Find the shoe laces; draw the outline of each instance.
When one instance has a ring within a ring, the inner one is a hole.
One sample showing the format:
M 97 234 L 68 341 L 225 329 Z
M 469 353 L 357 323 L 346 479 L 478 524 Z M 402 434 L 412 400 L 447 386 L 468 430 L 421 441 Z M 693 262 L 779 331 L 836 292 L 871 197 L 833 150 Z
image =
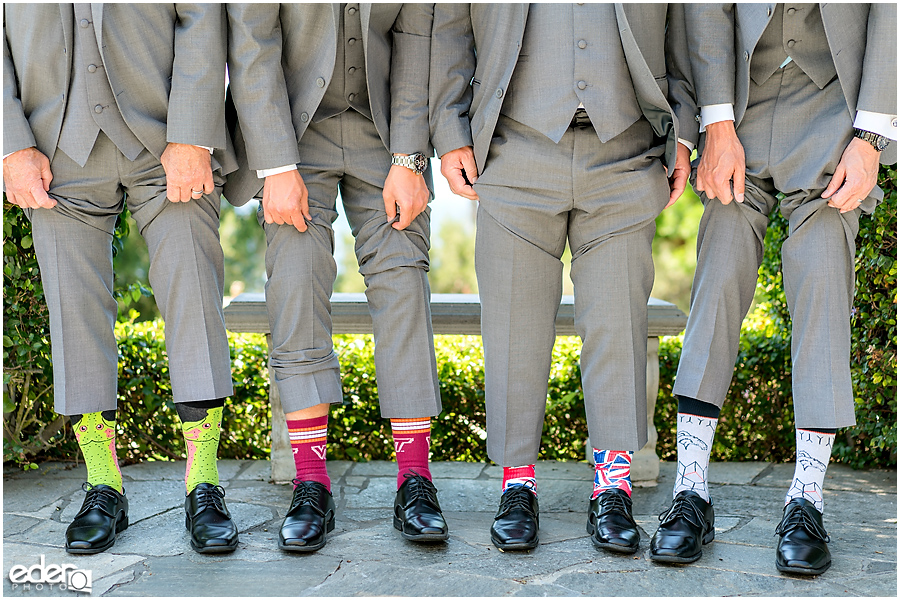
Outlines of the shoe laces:
M 671 507 L 667 510 L 662 512 L 658 517 L 659 521 L 663 523 L 678 518 L 682 518 L 686 520 L 696 527 L 703 529 L 705 522 L 705 518 L 701 509 L 691 502 L 685 497 L 676 497 Z
M 318 504 L 319 492 L 316 486 L 312 485 L 314 482 L 301 480 L 296 478 L 291 481 L 295 487 L 290 511 L 302 505 L 308 505 L 312 506 L 318 510 Z
M 414 471 L 410 471 L 404 475 L 408 498 L 411 501 L 421 500 L 436 507 L 438 506 L 437 495 L 437 490 L 432 481 Z
M 82 486 L 83 491 L 87 493 L 82 508 L 80 512 L 86 512 L 93 509 L 105 509 L 107 503 L 118 500 L 114 490 L 110 489 L 100 489 L 86 481 Z
M 617 493 L 605 493 L 600 495 L 600 515 L 613 512 L 617 512 L 628 519 L 630 522 L 634 523 L 626 498 Z
M 535 486 L 529 482 L 522 485 L 517 485 L 509 487 L 501 496 L 500 509 L 499 514 L 505 514 L 513 510 L 523 510 L 533 515 L 532 500 L 534 493 Z
M 197 504 L 198 512 L 207 508 L 213 508 L 224 514 L 226 513 L 224 501 L 225 491 L 220 484 L 212 487 L 205 487 L 197 490 Z
M 827 543 L 831 541 L 829 536 L 823 526 L 816 522 L 808 512 L 799 506 L 793 506 L 775 529 L 775 535 L 784 535 L 792 530 L 800 528 L 805 530 L 811 536 Z

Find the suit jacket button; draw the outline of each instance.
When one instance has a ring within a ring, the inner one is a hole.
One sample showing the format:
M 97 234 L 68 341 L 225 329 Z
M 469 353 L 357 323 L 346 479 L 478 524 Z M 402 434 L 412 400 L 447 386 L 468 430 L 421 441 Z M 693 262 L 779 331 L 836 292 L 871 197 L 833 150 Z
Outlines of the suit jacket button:
M 300 114 L 300 117 L 301 121 L 305 123 L 306 122 L 309 120 L 309 116 L 308 113 L 304 112 Z
M 102 106 L 98 104 L 99 105 L 95 105 L 94 109 L 94 113 L 99 114 L 103 112 L 103 108 Z
M 93 73 L 96 72 L 97 68 L 97 66 L 93 64 L 89 65 L 88 65 L 87 69 L 89 73 Z
M 790 40 L 786 43 L 789 48 L 793 48 L 795 46 L 796 42 L 795 40 Z
M 325 79 L 320 77 L 316 79 L 316 83 L 319 88 L 320 86 L 320 88 L 325 86 Z
M 585 49 L 587 45 L 586 41 L 584 40 L 579 40 L 577 43 L 578 48 L 583 49 Z
M 796 9 L 794 8 L 790 8 L 787 10 L 787 14 L 789 15 L 793 15 L 796 13 Z
M 81 19 L 79 23 L 82 28 L 86 28 L 90 25 L 90 21 L 89 21 L 86 19 Z
M 496 92 L 496 97 L 498 98 L 502 98 L 503 94 L 503 90 L 502 89 L 498 89 Z
M 743 55 L 743 57 L 745 61 L 749 61 L 750 56 L 749 53 L 750 52 L 745 51 Z
M 578 89 L 582 90 L 586 89 L 587 85 L 585 81 L 578 81 L 577 84 Z

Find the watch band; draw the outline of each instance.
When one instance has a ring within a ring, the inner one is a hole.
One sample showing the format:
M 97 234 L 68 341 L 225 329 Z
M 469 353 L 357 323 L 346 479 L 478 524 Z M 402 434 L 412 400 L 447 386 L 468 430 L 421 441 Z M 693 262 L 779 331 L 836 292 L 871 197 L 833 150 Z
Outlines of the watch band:
M 885 136 L 880 135 L 876 133 L 856 128 L 854 128 L 854 137 L 861 139 L 871 144 L 876 150 L 880 152 L 885 150 L 889 144 L 891 140 Z
M 428 164 L 428 159 L 423 153 L 414 153 L 406 156 L 393 155 L 391 164 L 405 167 L 411 170 L 418 175 L 422 175 L 426 171 Z

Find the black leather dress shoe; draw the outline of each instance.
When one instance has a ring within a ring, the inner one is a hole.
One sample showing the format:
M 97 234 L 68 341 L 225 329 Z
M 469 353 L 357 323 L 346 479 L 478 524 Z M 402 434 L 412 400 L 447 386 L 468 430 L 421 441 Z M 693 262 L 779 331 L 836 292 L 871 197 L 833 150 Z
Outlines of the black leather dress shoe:
M 672 563 L 689 563 L 698 560 L 702 555 L 702 545 L 712 542 L 715 534 L 713 506 L 694 491 L 682 491 L 676 495 L 669 510 L 659 516 L 660 526 L 651 539 L 650 548 L 650 557 L 653 561 Z
M 437 489 L 430 480 L 416 473 L 406 473 L 404 482 L 397 491 L 395 499 L 393 526 L 401 532 L 402 537 L 408 540 L 424 542 L 443 541 L 448 539 L 449 535 L 448 527 L 443 517 L 437 498 Z
M 831 540 L 823 526 L 822 515 L 811 502 L 801 498 L 795 498 L 785 506 L 783 517 L 775 531 L 780 537 L 776 550 L 776 567 L 781 572 L 808 575 L 819 575 L 831 567 L 831 557 L 827 544 Z
M 224 501 L 225 493 L 223 487 L 207 483 L 200 483 L 186 496 L 185 505 L 186 518 L 185 525 L 190 533 L 191 545 L 196 552 L 203 553 L 226 553 L 234 551 L 238 544 L 238 532 Z
M 532 486 L 520 485 L 511 486 L 502 494 L 499 509 L 490 530 L 492 543 L 501 550 L 527 550 L 535 548 L 538 544 L 539 514 L 538 501 Z
M 335 504 L 332 495 L 323 484 L 312 481 L 301 481 L 296 479 L 292 481 L 295 486 L 291 505 L 283 521 L 279 534 L 279 549 L 294 552 L 311 552 L 322 548 L 326 542 L 326 534 L 335 528 Z
M 620 489 L 604 491 L 597 498 L 590 500 L 587 530 L 595 547 L 623 553 L 634 553 L 639 548 L 640 536 L 636 524 L 632 516 L 632 501 L 626 492 Z
M 117 533 L 124 531 L 128 526 L 128 501 L 124 494 L 107 485 L 92 486 L 89 482 L 81 486 L 87 493 L 80 510 L 66 530 L 66 552 L 74 554 L 95 554 L 108 549 L 114 544 Z

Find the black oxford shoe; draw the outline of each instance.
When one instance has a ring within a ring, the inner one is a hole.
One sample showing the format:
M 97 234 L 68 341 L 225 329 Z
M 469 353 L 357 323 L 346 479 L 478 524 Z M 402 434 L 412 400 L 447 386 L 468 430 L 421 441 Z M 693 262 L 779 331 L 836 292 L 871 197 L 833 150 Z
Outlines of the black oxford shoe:
M 783 517 L 775 531 L 780 537 L 776 550 L 776 567 L 780 572 L 807 575 L 819 575 L 831 567 L 831 557 L 827 544 L 830 538 L 824 528 L 821 514 L 810 501 L 796 497 L 785 506 Z
M 335 528 L 335 504 L 332 495 L 323 484 L 312 481 L 301 481 L 296 479 L 292 481 L 295 486 L 291 505 L 283 521 L 279 534 L 278 548 L 286 551 L 297 552 L 313 552 L 323 547 L 326 542 L 326 534 Z
M 124 494 L 107 485 L 92 486 L 89 482 L 81 487 L 87 492 L 82 507 L 66 530 L 66 552 L 74 554 L 93 554 L 101 552 L 114 545 L 117 534 L 128 528 L 128 501 Z
M 437 489 L 430 480 L 414 472 L 405 474 L 405 480 L 398 490 L 395 496 L 393 526 L 400 531 L 402 537 L 408 540 L 424 542 L 443 541 L 448 539 L 449 535 L 448 527 L 443 517 L 437 498 Z
M 238 532 L 224 501 L 225 493 L 223 487 L 207 483 L 200 483 L 186 496 L 185 505 L 186 518 L 185 525 L 190 533 L 191 545 L 196 552 L 203 553 L 226 553 L 234 551 L 238 544 Z
M 604 492 L 594 499 L 590 500 L 587 530 L 593 544 L 598 548 L 624 553 L 634 553 L 639 547 L 640 536 L 635 522 L 632 516 L 632 501 L 626 492 L 620 489 L 612 489 Z
M 537 497 L 533 492 L 533 486 L 521 485 L 511 486 L 502 494 L 499 509 L 490 530 L 492 543 L 501 550 L 527 550 L 535 548 L 538 544 L 539 514 L 539 509 Z
M 651 539 L 650 548 L 650 558 L 655 561 L 670 563 L 689 563 L 698 560 L 702 555 L 702 545 L 712 542 L 715 534 L 713 508 L 711 502 L 707 502 L 698 493 L 691 491 L 682 491 L 676 495 L 669 510 L 659 516 L 660 526 Z

